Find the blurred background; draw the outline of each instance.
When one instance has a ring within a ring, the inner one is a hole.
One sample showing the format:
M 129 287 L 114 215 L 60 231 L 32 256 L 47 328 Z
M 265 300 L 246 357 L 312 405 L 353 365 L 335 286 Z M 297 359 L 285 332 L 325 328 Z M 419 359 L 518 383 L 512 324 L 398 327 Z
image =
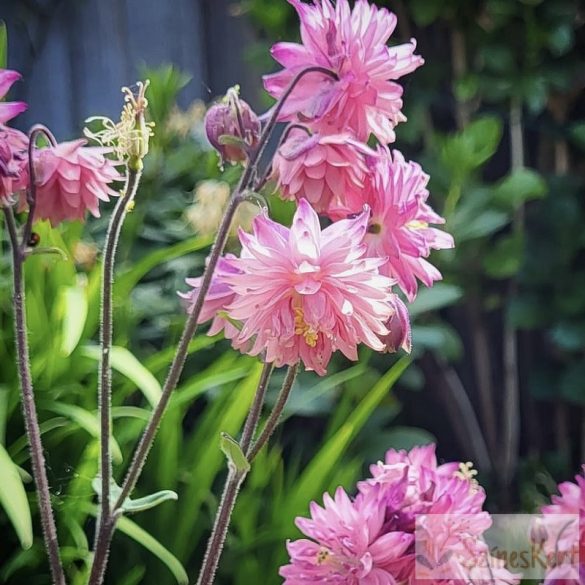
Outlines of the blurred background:
M 308 503 L 339 484 L 351 488 L 387 450 L 436 441 L 440 459 L 474 461 L 492 511 L 533 511 L 550 495 L 557 481 L 571 478 L 585 459 L 585 95 L 585 4 L 576 0 L 377 0 L 400 17 L 393 43 L 415 38 L 426 65 L 404 79 L 406 123 L 398 126 L 396 146 L 431 174 L 432 203 L 445 217 L 458 247 L 432 255 L 445 277 L 431 290 L 422 289 L 412 308 L 414 348 L 410 365 L 400 355 L 376 355 L 364 350 L 357 365 L 337 358 L 326 378 L 302 373 L 276 438 L 255 465 L 239 500 L 219 580 L 221 584 L 280 583 L 276 568 L 286 560 L 284 539 L 295 537 L 294 516 L 307 513 Z M 8 29 L 8 65 L 25 74 L 12 95 L 29 102 L 31 109 L 16 122 L 23 129 L 36 122 L 46 123 L 61 140 L 78 137 L 88 115 L 119 116 L 122 86 L 148 76 L 155 136 L 136 207 L 125 226 L 116 287 L 115 388 L 116 473 L 120 478 L 168 366 L 184 320 L 175 290 L 185 290 L 184 277 L 200 273 L 220 210 L 239 174 L 235 167 L 222 172 L 201 131 L 205 105 L 237 82 L 244 97 L 260 112 L 271 105 L 261 86 L 261 75 L 276 68 L 267 51 L 273 42 L 298 38 L 297 16 L 285 0 L 142 0 L 2 0 L 0 15 Z M 38 256 L 26 262 L 33 368 L 59 530 L 72 584 L 84 584 L 93 527 L 92 481 L 96 473 L 96 352 L 100 259 L 106 218 L 52 230 L 39 225 L 42 241 L 66 250 L 68 261 Z M 120 585 L 180 583 L 182 566 L 194 580 L 217 504 L 225 466 L 217 441 L 220 430 L 237 435 L 260 373 L 256 361 L 233 352 L 223 340 L 199 334 L 193 341 L 187 371 L 175 396 L 139 486 L 140 495 L 163 489 L 175 489 L 180 498 L 123 522 L 115 538 L 109 583 Z M 7 246 L 2 235 L 0 283 L 0 460 L 17 466 L 38 528 L 14 368 Z M 49 584 L 39 533 L 30 549 L 20 548 L 19 510 L 0 488 L 0 583 Z M 272 198 L 272 214 L 286 223 L 290 207 Z M 245 225 L 255 210 L 247 209 L 238 219 Z M 276 376 L 268 398 L 272 399 L 282 377 Z

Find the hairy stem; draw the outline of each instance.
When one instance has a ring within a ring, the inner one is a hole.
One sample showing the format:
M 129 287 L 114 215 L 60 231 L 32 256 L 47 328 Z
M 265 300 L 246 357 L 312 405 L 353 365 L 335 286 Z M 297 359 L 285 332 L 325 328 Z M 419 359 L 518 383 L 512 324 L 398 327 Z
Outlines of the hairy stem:
M 51 505 L 49 486 L 46 470 L 38 418 L 36 409 L 30 364 L 26 317 L 26 304 L 23 267 L 26 246 L 19 246 L 16 226 L 11 207 L 4 209 L 13 258 L 13 295 L 18 373 L 19 377 L 26 433 L 30 448 L 33 473 L 41 518 L 43 536 L 49 559 L 51 574 L 54 585 L 65 585 L 65 577 L 61 562 L 55 521 Z M 34 184 L 31 180 L 32 201 L 34 201 Z
M 289 367 L 275 405 L 268 418 L 256 442 L 245 451 L 246 456 L 249 462 L 252 462 L 271 437 L 279 421 L 285 406 L 291 393 L 298 370 L 298 364 Z
M 240 447 L 245 454 L 248 450 L 255 433 L 265 398 L 266 392 L 274 367 L 272 363 L 265 363 L 263 369 L 256 393 L 250 410 L 247 417 L 240 442 Z
M 226 539 L 231 517 L 240 488 L 247 474 L 247 471 L 238 470 L 230 463 L 230 468 L 214 524 L 211 536 L 208 542 L 204 559 L 196 585 L 212 585 Z M 258 422 L 268 383 L 273 369 L 272 364 L 265 364 L 258 386 L 254 401 L 248 415 L 240 443 L 241 448 L 250 463 L 270 437 L 279 419 L 291 391 L 299 365 L 289 367 L 276 403 L 262 432 L 253 449 L 251 442 Z
M 110 488 L 112 479 L 111 444 L 111 370 L 110 359 L 113 336 L 113 290 L 115 257 L 121 231 L 128 209 L 136 194 L 142 173 L 140 164 L 136 169 L 129 166 L 124 195 L 118 199 L 109 223 L 104 249 L 101 300 L 100 337 L 100 354 L 98 395 L 100 426 L 100 481 L 101 485 L 100 502 L 100 513 L 96 530 L 96 536 L 94 548 L 94 556 L 89 583 L 92 585 L 101 583 L 109 549 L 109 544 L 106 538 L 111 520 Z

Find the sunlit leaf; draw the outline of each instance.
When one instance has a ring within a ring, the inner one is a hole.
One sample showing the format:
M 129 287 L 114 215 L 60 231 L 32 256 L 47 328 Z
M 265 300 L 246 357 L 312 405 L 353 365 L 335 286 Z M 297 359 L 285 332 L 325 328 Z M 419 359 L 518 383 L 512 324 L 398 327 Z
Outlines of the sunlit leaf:
M 88 305 L 86 291 L 86 287 L 81 285 L 76 285 L 63 290 L 61 299 L 63 315 L 61 354 L 66 357 L 70 355 L 76 348 L 82 336 L 88 312 Z

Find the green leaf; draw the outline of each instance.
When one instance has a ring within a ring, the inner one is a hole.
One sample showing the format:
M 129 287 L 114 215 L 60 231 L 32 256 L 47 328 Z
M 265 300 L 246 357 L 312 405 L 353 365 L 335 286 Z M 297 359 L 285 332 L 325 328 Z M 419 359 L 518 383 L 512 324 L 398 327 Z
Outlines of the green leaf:
M 282 516 L 284 522 L 287 523 L 306 506 L 309 500 L 319 495 L 326 484 L 332 469 L 337 465 L 345 450 L 352 440 L 363 427 L 373 412 L 378 406 L 410 363 L 410 358 L 402 358 L 389 370 L 380 379 L 369 391 L 347 418 L 342 425 L 321 448 L 317 454 L 300 475 L 288 500 L 285 512 Z
M 570 130 L 569 135 L 574 144 L 582 150 L 585 150 L 585 122 L 581 121 L 576 123 L 571 126 Z
M 454 304 L 462 297 L 463 292 L 460 287 L 443 283 L 437 283 L 431 288 L 422 288 L 420 289 L 414 302 L 409 305 L 409 312 L 412 318 L 431 311 L 435 311 Z
M 517 209 L 529 200 L 543 198 L 547 192 L 547 186 L 545 180 L 536 172 L 530 169 L 524 168 L 515 171 L 502 180 L 493 192 L 493 198 L 495 202 L 503 208 L 512 209 Z
M 436 1 L 422 0 L 410 0 L 409 7 L 412 17 L 417 25 L 421 27 L 425 27 L 430 25 L 440 16 L 444 6 L 442 3 Z
M 199 251 L 208 247 L 213 241 L 211 237 L 195 237 L 178 243 L 172 246 L 159 249 L 149 254 L 134 264 L 132 268 L 127 272 L 122 274 L 117 277 L 114 293 L 118 299 L 126 299 L 132 290 L 141 279 L 149 272 L 160 265 L 192 252 Z
M 178 494 L 171 490 L 162 490 L 137 499 L 127 499 L 122 506 L 123 510 L 128 513 L 134 513 L 150 509 L 157 506 L 162 503 L 169 500 L 178 501 Z
M 422 349 L 431 349 L 439 352 L 449 359 L 454 360 L 458 359 L 463 353 L 463 346 L 460 338 L 454 329 L 450 326 L 446 324 L 434 324 L 429 326 L 413 325 L 412 332 L 413 346 L 416 352 Z
M 484 237 L 492 234 L 500 229 L 509 223 L 510 217 L 504 211 L 488 210 L 482 210 L 472 216 L 465 214 L 458 215 L 459 210 L 456 210 L 455 215 L 451 223 L 453 233 L 457 245 L 465 241 Z
M 8 67 L 8 50 L 7 29 L 6 24 L 2 21 L 0 21 L 0 68 L 5 69 Z
M 509 278 L 517 273 L 521 265 L 524 246 L 524 241 L 521 233 L 513 234 L 500 238 L 493 247 L 485 254 L 483 263 L 485 270 L 488 276 L 498 279 Z
M 220 436 L 220 447 L 228 460 L 229 463 L 239 475 L 248 473 L 250 469 L 250 465 L 238 442 L 227 433 L 221 431 Z
M 140 389 L 153 408 L 158 402 L 162 393 L 162 388 L 158 381 L 138 360 L 130 351 L 125 348 L 117 346 L 112 346 L 110 353 L 111 364 L 114 369 L 128 378 Z M 101 353 L 99 346 L 91 345 L 85 345 L 82 352 L 84 356 L 95 360 L 99 362 Z
M 12 524 L 19 539 L 23 549 L 28 549 L 32 546 L 33 540 L 32 523 L 30 510 L 25 490 L 17 466 L 13 463 L 4 446 L 0 444 L 0 502 Z
M 81 285 L 64 288 L 61 298 L 61 305 L 63 317 L 62 328 L 61 354 L 65 357 L 70 356 L 77 346 L 82 336 L 86 321 L 88 312 L 88 304 L 86 292 L 86 287 Z
M 88 411 L 78 406 L 54 401 L 42 401 L 39 406 L 49 411 L 68 418 L 73 421 L 81 428 L 97 440 L 99 440 L 100 434 L 100 425 L 96 414 Z M 119 465 L 123 460 L 123 456 L 119 445 L 115 439 L 111 436 L 110 444 L 113 462 Z
M 179 585 L 188 585 L 189 581 L 188 576 L 183 566 L 179 560 L 155 538 L 134 522 L 125 517 L 121 517 L 118 521 L 117 526 L 120 531 L 131 538 L 150 552 L 166 565 Z M 86 511 L 94 516 L 97 516 L 96 507 L 89 504 L 81 506 Z

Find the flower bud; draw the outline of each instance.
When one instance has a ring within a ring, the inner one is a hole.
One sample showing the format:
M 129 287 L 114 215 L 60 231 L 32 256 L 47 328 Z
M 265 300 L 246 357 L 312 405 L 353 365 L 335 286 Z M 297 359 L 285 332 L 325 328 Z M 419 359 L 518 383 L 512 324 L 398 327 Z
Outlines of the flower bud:
M 28 137 L 17 130 L 4 126 L 0 125 L 0 206 L 10 204 L 13 200 L 13 195 L 20 191 L 25 190 L 28 184 L 28 167 L 27 163 Z
M 540 518 L 536 518 L 530 529 L 530 538 L 532 542 L 536 544 L 541 546 L 547 541 L 548 537 L 548 532 L 542 519 Z
M 412 348 L 411 337 L 411 329 L 408 311 L 404 303 L 395 295 L 393 302 L 394 313 L 386 323 L 385 325 L 389 332 L 387 335 L 381 337 L 382 342 L 386 344 L 386 352 L 397 352 L 400 347 L 409 354 Z
M 212 146 L 218 151 L 223 161 L 227 161 L 233 163 L 242 162 L 247 159 L 249 149 L 255 147 L 259 141 L 261 126 L 259 118 L 246 102 L 239 98 L 237 87 L 229 89 L 223 100 L 210 108 L 205 117 L 205 128 L 207 137 Z

